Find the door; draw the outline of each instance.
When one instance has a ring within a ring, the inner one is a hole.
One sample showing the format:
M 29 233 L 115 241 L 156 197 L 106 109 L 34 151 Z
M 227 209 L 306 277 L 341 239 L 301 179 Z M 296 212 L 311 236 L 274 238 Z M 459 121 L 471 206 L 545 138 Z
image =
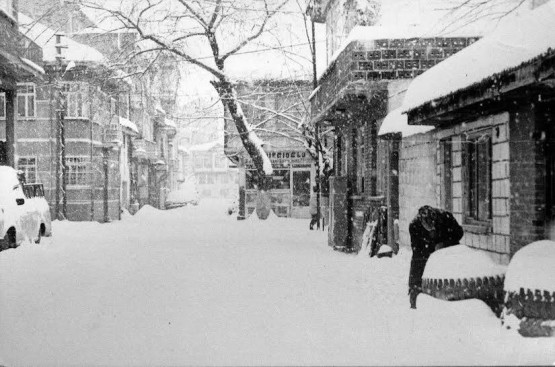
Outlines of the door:
M 294 218 L 310 218 L 310 211 L 309 207 L 311 184 L 311 179 L 310 170 L 306 169 L 292 169 L 292 182 L 291 186 L 292 190 L 292 205 L 291 216 Z

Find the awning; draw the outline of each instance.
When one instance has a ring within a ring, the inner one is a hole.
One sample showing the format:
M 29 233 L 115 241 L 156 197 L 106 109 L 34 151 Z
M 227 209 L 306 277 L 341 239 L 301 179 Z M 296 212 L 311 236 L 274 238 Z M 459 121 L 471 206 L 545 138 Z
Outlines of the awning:
M 384 119 L 379 129 L 378 136 L 383 136 L 387 134 L 396 133 L 401 133 L 403 137 L 407 137 L 413 135 L 427 132 L 435 128 L 431 126 L 409 125 L 408 122 L 407 115 L 402 113 L 402 108 L 398 108 L 390 112 Z

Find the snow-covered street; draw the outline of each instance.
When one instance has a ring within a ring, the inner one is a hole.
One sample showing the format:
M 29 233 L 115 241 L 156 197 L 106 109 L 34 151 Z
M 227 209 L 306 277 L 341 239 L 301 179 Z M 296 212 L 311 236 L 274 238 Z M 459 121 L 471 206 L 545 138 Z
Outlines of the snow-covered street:
M 471 300 L 447 303 L 423 295 L 419 296 L 417 310 L 410 310 L 406 286 L 411 252 L 405 248 L 393 259 L 371 259 L 332 251 L 327 244 L 327 231 L 309 231 L 308 220 L 271 218 L 267 221 L 250 220 L 240 221 L 226 214 L 224 203 L 204 201 L 198 207 L 187 207 L 166 211 L 145 207 L 137 215 L 109 224 L 85 222 L 53 222 L 53 237 L 44 239 L 40 245 L 28 244 L 0 253 L 0 364 L 12 366 L 23 365 L 347 365 L 552 364 L 555 360 L 555 338 L 523 338 L 512 330 L 503 329 L 491 311 L 481 301 Z

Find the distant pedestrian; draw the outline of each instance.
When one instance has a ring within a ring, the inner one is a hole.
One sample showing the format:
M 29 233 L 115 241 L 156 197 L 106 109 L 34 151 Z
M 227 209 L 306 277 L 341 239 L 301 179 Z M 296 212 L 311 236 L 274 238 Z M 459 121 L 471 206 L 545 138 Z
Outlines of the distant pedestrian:
M 427 261 L 430 255 L 436 250 L 458 244 L 464 233 L 462 228 L 450 212 L 435 208 L 426 205 L 419 208 L 418 213 L 409 226 L 409 231 L 411 239 L 412 255 L 409 278 L 409 295 L 411 308 L 416 308 L 416 299 L 422 288 L 422 278 Z
M 317 201 L 317 194 L 314 192 L 311 196 L 309 202 L 309 207 L 310 213 L 312 218 L 310 224 L 310 230 L 313 230 L 314 224 L 317 224 L 317 229 L 321 228 L 320 227 L 318 212 Z

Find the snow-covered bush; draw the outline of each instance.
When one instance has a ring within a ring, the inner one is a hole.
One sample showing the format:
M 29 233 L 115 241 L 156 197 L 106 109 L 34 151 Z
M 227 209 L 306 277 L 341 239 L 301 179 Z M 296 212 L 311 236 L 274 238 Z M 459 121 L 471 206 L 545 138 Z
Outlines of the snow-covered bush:
M 503 297 L 503 284 L 506 267 L 495 263 L 484 251 L 473 249 L 465 245 L 457 245 L 434 252 L 428 260 L 423 277 L 423 292 L 440 299 L 449 300 L 458 300 L 474 298 L 480 299 L 487 303 L 495 312 L 499 312 Z
M 509 328 L 515 328 L 524 336 L 553 336 L 555 332 L 555 241 L 544 240 L 531 243 L 518 251 L 513 257 L 508 267 L 505 282 L 505 305 L 502 316 L 505 325 Z

